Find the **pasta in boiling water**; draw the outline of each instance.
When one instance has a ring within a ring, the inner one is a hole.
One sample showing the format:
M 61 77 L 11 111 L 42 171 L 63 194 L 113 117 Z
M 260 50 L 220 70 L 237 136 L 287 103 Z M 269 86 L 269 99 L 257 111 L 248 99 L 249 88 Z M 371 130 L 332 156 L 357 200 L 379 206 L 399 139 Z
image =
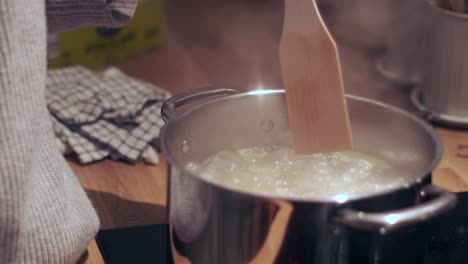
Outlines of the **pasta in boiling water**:
M 380 191 L 409 183 L 408 171 L 403 168 L 393 167 L 389 162 L 364 153 L 354 151 L 322 154 L 304 155 L 295 155 L 294 150 L 290 148 L 274 146 L 275 147 L 258 147 L 246 149 L 221 151 L 201 162 L 191 162 L 187 164 L 187 169 L 197 175 L 211 182 L 250 192 L 284 196 L 294 198 L 321 198 L 344 194 L 350 196 Z

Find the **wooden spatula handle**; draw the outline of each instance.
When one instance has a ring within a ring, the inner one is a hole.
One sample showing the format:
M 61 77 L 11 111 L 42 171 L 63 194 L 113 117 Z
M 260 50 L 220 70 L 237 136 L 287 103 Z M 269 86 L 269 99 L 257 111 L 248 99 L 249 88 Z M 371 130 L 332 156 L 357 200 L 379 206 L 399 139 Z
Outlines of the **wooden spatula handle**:
M 289 123 L 293 136 L 294 150 L 300 154 L 308 154 L 320 152 L 329 152 L 350 150 L 352 146 L 350 126 L 348 117 L 337 47 L 333 39 L 320 15 L 315 0 L 285 0 L 285 17 L 282 38 L 280 44 L 280 59 L 286 95 Z

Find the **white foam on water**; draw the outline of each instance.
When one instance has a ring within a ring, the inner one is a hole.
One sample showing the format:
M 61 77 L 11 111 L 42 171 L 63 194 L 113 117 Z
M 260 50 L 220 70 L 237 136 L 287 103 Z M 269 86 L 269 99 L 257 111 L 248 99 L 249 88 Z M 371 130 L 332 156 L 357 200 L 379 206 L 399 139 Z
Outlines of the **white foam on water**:
M 187 166 L 188 170 L 211 182 L 250 192 L 298 198 L 322 198 L 340 195 L 350 196 L 381 191 L 399 186 L 403 186 L 411 181 L 410 172 L 402 168 L 392 166 L 389 162 L 364 153 L 356 152 L 346 152 L 306 155 L 295 155 L 293 149 L 285 147 L 273 146 L 269 147 L 258 147 L 246 149 L 221 151 L 201 162 L 197 163 L 190 162 Z

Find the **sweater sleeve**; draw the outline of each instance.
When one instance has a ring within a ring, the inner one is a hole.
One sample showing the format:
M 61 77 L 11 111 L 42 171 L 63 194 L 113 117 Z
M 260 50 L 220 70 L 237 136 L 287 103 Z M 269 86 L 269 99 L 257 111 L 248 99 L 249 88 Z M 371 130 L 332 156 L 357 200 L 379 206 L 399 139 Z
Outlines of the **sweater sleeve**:
M 99 223 L 96 213 L 74 174 L 56 148 L 50 120 L 45 101 L 46 63 L 46 28 L 45 1 L 37 0 L 0 0 L 0 264 L 62 264 L 75 263 L 97 231 Z
M 49 32 L 67 31 L 82 26 L 95 26 L 120 27 L 129 22 L 133 15 L 137 4 L 137 0 L 46 0 L 46 4 L 47 24 Z

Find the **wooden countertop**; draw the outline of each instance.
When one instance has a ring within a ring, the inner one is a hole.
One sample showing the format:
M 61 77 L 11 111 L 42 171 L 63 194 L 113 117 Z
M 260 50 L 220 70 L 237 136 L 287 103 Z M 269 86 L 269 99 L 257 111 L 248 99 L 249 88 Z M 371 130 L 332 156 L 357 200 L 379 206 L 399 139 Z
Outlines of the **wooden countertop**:
M 437 131 L 443 142 L 444 146 L 444 151 L 442 160 L 437 168 L 433 173 L 432 179 L 434 184 L 454 192 L 461 192 L 468 191 L 468 131 L 459 131 L 439 128 Z
M 166 89 L 174 94 L 182 91 L 212 84 L 226 84 L 238 86 L 246 90 L 261 84 L 265 87 L 278 88 L 282 86 L 277 53 L 282 23 L 283 1 L 277 0 L 228 0 L 221 3 L 216 0 L 172 0 L 166 1 L 167 25 L 168 29 L 166 42 L 163 46 L 153 51 L 116 64 L 129 75 L 154 83 Z M 139 164 L 134 166 L 112 161 L 103 161 L 92 165 L 82 166 L 69 162 L 96 208 L 104 229 L 163 223 L 167 223 L 166 206 L 167 163 L 160 154 L 161 164 L 157 166 L 150 166 Z M 409 108 L 408 91 L 396 86 L 377 74 L 375 67 L 375 52 L 361 50 L 343 45 L 338 40 L 342 61 L 345 86 L 347 92 L 381 100 L 405 108 Z M 468 154 L 468 141 L 463 133 L 447 130 L 439 130 L 448 150 L 444 157 L 443 167 L 435 172 L 434 181 L 439 185 L 454 191 L 468 190 L 468 168 L 464 160 Z M 89 257 L 86 263 L 104 263 L 94 241 L 88 248 Z
M 160 156 L 162 162 L 157 166 L 150 166 L 142 164 L 132 165 L 111 161 L 103 161 L 90 165 L 82 166 L 78 165 L 72 161 L 69 161 L 70 166 L 76 174 L 96 209 L 101 222 L 101 229 L 107 229 L 156 224 L 167 223 L 166 206 L 166 191 L 167 177 L 166 172 L 167 164 L 164 158 Z M 93 241 L 88 248 L 89 257 L 86 264 L 100 264 L 104 263 L 102 257 L 95 241 Z

